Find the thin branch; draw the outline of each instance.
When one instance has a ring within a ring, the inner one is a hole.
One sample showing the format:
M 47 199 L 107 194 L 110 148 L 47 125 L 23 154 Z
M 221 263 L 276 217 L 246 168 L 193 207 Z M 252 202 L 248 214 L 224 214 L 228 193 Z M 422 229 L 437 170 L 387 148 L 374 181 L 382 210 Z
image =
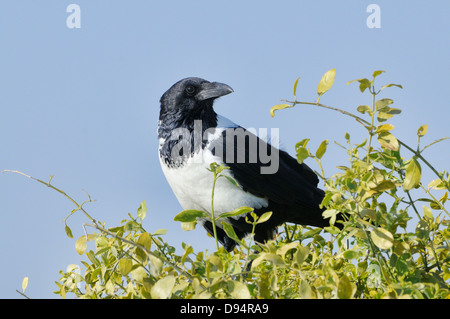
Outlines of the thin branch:
M 368 125 L 372 124 L 362 118 L 344 110 L 326 105 L 318 103 L 311 102 L 291 101 L 282 99 L 282 101 L 295 105 L 299 104 L 302 105 L 310 105 L 317 106 L 335 111 L 339 112 L 343 114 L 351 117 L 355 119 L 362 124 L 363 123 Z M 399 139 L 397 138 L 400 145 L 401 145 L 410 151 L 435 173 L 436 176 L 445 184 L 446 188 L 450 191 L 450 186 L 441 174 L 422 156 L 420 152 L 413 149 Z M 440 140 L 447 139 L 444 138 Z
M 51 176 L 49 182 L 45 182 L 39 179 L 33 177 L 22 172 L 15 170 L 3 170 L 2 173 L 7 172 L 9 172 L 19 174 L 31 179 L 32 179 L 58 192 L 64 196 L 68 199 L 76 206 L 78 210 L 82 211 L 91 221 L 91 222 L 96 223 L 96 220 L 91 217 L 84 209 L 83 207 L 82 207 L 85 202 L 84 202 L 80 205 L 71 197 L 63 191 L 57 188 L 50 184 L 51 180 L 52 180 L 53 176 Z M 90 198 L 89 201 L 91 201 Z
M 16 289 L 17 294 L 18 293 L 27 299 L 32 299 L 29 297 L 25 294 Z

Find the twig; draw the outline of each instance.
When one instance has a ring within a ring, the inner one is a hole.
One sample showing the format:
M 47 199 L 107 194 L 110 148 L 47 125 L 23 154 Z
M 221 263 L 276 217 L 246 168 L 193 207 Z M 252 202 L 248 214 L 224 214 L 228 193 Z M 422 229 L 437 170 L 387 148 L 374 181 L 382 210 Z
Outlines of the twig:
M 3 170 L 2 173 L 6 172 L 10 172 L 22 175 L 26 177 L 34 180 L 45 185 L 46 186 L 58 192 L 63 195 L 68 199 L 76 206 L 78 210 L 82 211 L 91 221 L 91 222 L 96 223 L 96 220 L 91 217 L 84 209 L 83 207 L 82 207 L 85 202 L 84 202 L 80 205 L 71 197 L 63 191 L 57 188 L 50 184 L 51 180 L 52 180 L 53 176 L 51 176 L 49 182 L 45 182 L 39 179 L 33 177 L 22 172 L 15 170 Z
M 339 112 L 343 114 L 351 117 L 355 119 L 362 124 L 363 123 L 368 125 L 372 124 L 362 118 L 344 110 L 326 105 L 319 103 L 310 102 L 292 101 L 282 99 L 282 101 L 295 105 L 299 104 L 302 105 L 310 105 L 317 106 L 335 111 Z M 450 186 L 440 173 L 421 155 L 421 152 L 415 150 L 410 147 L 399 139 L 397 138 L 400 145 L 401 145 L 410 151 L 435 173 L 435 174 L 444 184 L 450 192 Z
M 16 289 L 17 294 L 18 293 L 27 299 L 32 299 L 29 297 L 25 294 Z

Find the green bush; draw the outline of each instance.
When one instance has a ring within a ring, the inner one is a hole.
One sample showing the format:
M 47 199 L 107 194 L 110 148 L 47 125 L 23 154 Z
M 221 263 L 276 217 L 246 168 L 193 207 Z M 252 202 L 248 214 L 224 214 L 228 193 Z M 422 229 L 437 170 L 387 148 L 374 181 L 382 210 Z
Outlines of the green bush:
M 230 254 L 217 245 L 217 251 L 196 251 L 189 244 L 183 244 L 183 254 L 177 254 L 175 248 L 164 240 L 165 230 L 148 231 L 142 226 L 147 210 L 145 202 L 140 205 L 135 216 L 129 215 L 119 226 L 111 227 L 92 218 L 83 207 L 86 202 L 80 204 L 48 182 L 38 181 L 58 191 L 71 200 L 76 207 L 65 220 L 79 210 L 91 221 L 83 227 L 91 230 L 77 240 L 75 246 L 78 253 L 87 257 L 88 261 L 82 261 L 83 269 L 70 268 L 65 272 L 61 271 L 56 293 L 64 297 L 69 293 L 81 298 L 350 298 L 450 298 L 450 248 L 449 213 L 445 206 L 448 199 L 450 179 L 448 172 L 439 172 L 423 157 L 423 152 L 441 139 L 421 148 L 421 142 L 427 132 L 427 124 L 417 130 L 418 146 L 413 148 L 403 143 L 392 134 L 394 126 L 387 121 L 402 111 L 392 107 L 393 100 L 386 98 L 378 99 L 378 95 L 388 87 L 402 87 L 396 84 L 388 84 L 376 89 L 374 81 L 384 71 L 375 71 L 371 79 L 356 79 L 361 92 L 372 94 L 372 105 L 361 105 L 356 108 L 358 115 L 319 103 L 321 96 L 333 86 L 335 72 L 334 68 L 323 76 L 317 89 L 318 97 L 316 102 L 297 102 L 296 92 L 298 79 L 294 83 L 294 100 L 272 107 L 271 112 L 301 104 L 323 107 L 352 117 L 360 123 L 367 134 L 367 139 L 355 141 L 346 132 L 344 145 L 339 144 L 349 157 L 347 165 L 337 166 L 339 173 L 327 178 L 321 165 L 329 141 L 323 141 L 314 153 L 307 147 L 309 139 L 301 140 L 295 147 L 299 163 L 309 158 L 315 159 L 320 169 L 319 175 L 325 185 L 326 195 L 322 203 L 326 208 L 324 215 L 330 218 L 330 226 L 323 229 L 286 224 L 275 239 L 262 245 L 255 244 L 251 235 L 243 240 L 236 238 L 232 226 L 225 224 L 221 225 L 229 236 L 241 243 Z M 195 229 L 196 219 L 203 216 L 204 212 L 189 210 L 175 216 L 185 231 Z M 247 206 L 226 215 L 249 214 L 248 222 L 255 225 L 270 218 L 270 212 L 258 218 Z M 422 181 L 421 168 L 425 164 L 436 174 L 436 179 L 427 184 Z M 212 179 L 217 180 L 225 167 L 214 164 L 210 167 Z M 335 226 L 337 211 L 347 215 L 341 231 Z M 422 189 L 423 197 L 414 199 L 410 191 L 416 188 Z M 95 242 L 95 250 L 87 250 L 87 241 Z M 225 215 L 214 216 L 214 226 Z M 66 223 L 66 234 L 72 238 L 71 230 Z

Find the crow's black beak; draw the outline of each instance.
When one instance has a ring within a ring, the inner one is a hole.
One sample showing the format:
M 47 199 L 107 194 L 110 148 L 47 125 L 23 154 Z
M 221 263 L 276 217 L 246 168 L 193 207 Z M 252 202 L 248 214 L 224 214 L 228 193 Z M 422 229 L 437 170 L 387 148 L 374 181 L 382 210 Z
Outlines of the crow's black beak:
M 202 84 L 201 89 L 196 96 L 199 101 L 203 101 L 204 100 L 217 98 L 231 93 L 235 91 L 229 86 L 225 84 L 216 82 L 208 82 Z

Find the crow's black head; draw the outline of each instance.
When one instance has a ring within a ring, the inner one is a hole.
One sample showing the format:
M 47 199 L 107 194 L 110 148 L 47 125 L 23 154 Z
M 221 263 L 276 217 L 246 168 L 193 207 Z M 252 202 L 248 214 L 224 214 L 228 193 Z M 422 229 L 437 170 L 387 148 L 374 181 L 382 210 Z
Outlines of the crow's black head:
M 190 77 L 181 80 L 176 83 L 162 95 L 160 101 L 161 105 L 160 116 L 160 120 L 167 124 L 174 121 L 180 123 L 185 122 L 189 122 L 195 119 L 203 119 L 208 113 L 215 114 L 212 108 L 214 99 L 228 94 L 233 92 L 232 88 L 225 84 L 214 82 L 210 82 L 200 78 L 194 77 Z

